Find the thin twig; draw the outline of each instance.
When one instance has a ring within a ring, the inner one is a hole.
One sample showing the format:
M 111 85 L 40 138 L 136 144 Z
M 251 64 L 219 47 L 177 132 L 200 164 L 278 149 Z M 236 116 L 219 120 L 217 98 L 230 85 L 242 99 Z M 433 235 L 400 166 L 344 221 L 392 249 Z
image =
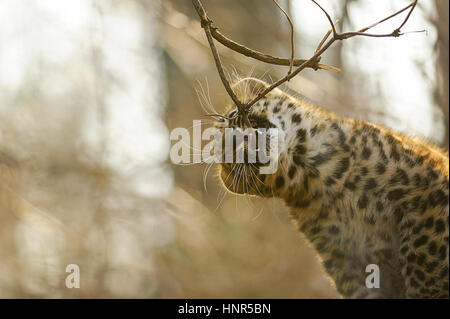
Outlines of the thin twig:
M 321 54 L 327 50 L 336 40 L 333 36 L 318 52 L 317 52 L 309 59 L 306 61 L 290 74 L 286 76 L 274 83 L 262 92 L 256 97 L 252 100 L 247 103 L 246 106 L 247 110 L 253 105 L 266 95 L 271 91 L 285 82 L 288 81 L 294 77 L 309 65 L 316 63 L 318 59 L 320 59 Z
M 283 13 L 286 17 L 289 23 L 291 31 L 290 35 L 291 47 L 291 56 L 288 74 L 289 74 L 292 72 L 293 64 L 295 56 L 295 46 L 294 37 L 295 35 L 294 30 L 294 26 L 292 21 L 288 13 L 281 7 L 277 1 L 278 0 L 272 0 L 275 4 Z
M 409 18 L 410 13 L 411 13 L 415 6 L 417 2 L 417 0 L 416 0 L 412 3 L 411 3 L 407 6 L 391 15 L 383 19 L 382 19 L 375 23 L 367 27 L 358 30 L 358 32 L 364 32 L 386 21 L 394 17 L 403 12 L 409 8 L 412 7 L 412 9 L 406 18 L 398 29 L 401 29 Z
M 317 47 L 314 53 L 317 53 L 321 48 L 332 32 L 332 29 L 329 29 Z
M 408 13 L 407 17 L 405 19 L 401 25 L 400 25 L 398 29 L 401 29 L 405 24 L 409 18 L 417 3 L 417 0 L 415 0 L 412 4 L 411 9 Z
M 337 33 L 337 32 L 334 24 L 330 16 L 326 10 L 317 2 L 314 0 L 310 0 L 314 3 L 323 11 L 327 18 L 331 26 L 333 34 L 333 35 L 336 39 Z
M 332 32 L 333 30 L 334 29 L 329 29 L 317 47 L 314 53 L 317 53 L 328 38 Z M 335 25 L 340 21 L 338 20 L 336 20 Z

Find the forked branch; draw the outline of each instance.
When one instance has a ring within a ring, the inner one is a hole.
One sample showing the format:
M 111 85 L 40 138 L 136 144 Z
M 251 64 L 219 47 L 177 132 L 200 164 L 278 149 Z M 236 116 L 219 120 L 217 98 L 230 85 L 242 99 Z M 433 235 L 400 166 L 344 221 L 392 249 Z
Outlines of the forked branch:
M 355 36 L 378 37 L 398 37 L 407 33 L 402 33 L 401 29 L 407 22 L 416 6 L 418 0 L 414 0 L 410 4 L 387 17 L 382 19 L 377 22 L 357 31 L 338 33 L 331 17 L 325 9 L 315 0 L 310 0 L 322 10 L 331 25 L 331 29 L 325 36 L 319 44 L 313 56 L 308 59 L 294 59 L 294 30 L 292 21 L 287 13 L 281 7 L 276 0 L 272 0 L 287 17 L 291 27 L 291 59 L 284 59 L 275 57 L 250 49 L 226 37 L 219 32 L 207 15 L 205 10 L 200 0 L 191 0 L 200 18 L 201 25 L 204 30 L 213 55 L 218 72 L 225 88 L 238 109 L 238 113 L 242 115 L 246 123 L 248 123 L 247 115 L 249 108 L 275 88 L 288 81 L 294 77 L 306 68 L 336 70 L 336 68 L 325 65 L 319 63 L 322 55 L 334 42 L 347 39 Z M 284 77 L 277 81 L 261 92 L 253 99 L 245 104 L 240 101 L 234 93 L 225 75 L 221 61 L 214 43 L 214 39 L 234 51 L 242 54 L 270 64 L 290 66 L 289 72 Z M 409 9 L 408 13 L 398 28 L 394 29 L 391 33 L 383 34 L 374 34 L 365 32 L 370 29 L 400 14 Z M 298 66 L 298 68 L 292 71 L 293 66 Z M 416 32 L 424 32 L 422 31 L 413 31 Z M 327 40 L 331 34 L 331 38 Z

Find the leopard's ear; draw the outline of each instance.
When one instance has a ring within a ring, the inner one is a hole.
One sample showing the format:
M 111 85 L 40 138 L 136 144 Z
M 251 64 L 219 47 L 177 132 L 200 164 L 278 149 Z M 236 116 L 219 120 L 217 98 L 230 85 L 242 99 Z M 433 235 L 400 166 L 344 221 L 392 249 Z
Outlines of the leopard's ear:
M 235 83 L 234 83 L 232 87 L 235 93 L 240 100 L 244 103 L 248 102 L 250 100 L 255 97 L 269 87 L 269 84 L 257 78 L 248 77 L 239 80 Z

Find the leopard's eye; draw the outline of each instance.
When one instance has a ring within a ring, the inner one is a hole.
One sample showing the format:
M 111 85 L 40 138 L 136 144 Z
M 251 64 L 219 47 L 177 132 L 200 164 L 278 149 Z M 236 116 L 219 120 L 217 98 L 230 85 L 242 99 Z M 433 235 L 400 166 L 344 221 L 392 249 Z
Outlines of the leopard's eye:
M 238 109 L 233 109 L 228 115 L 229 118 L 231 118 L 235 117 L 238 111 L 236 110 Z

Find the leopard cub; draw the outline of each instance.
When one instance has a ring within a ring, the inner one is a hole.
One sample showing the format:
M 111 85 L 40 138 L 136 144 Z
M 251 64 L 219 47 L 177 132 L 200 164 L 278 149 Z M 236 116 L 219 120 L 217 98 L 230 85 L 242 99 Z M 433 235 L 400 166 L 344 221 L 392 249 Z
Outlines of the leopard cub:
M 219 120 L 215 126 L 220 129 L 241 127 L 250 124 L 255 128 L 276 128 L 282 132 L 283 139 L 278 140 L 278 168 L 274 174 L 261 174 L 256 163 L 225 163 L 220 165 L 220 176 L 224 186 L 234 193 L 279 198 L 288 206 L 294 224 L 307 238 L 319 255 L 324 267 L 342 296 L 348 298 L 449 298 L 449 259 L 448 252 L 449 230 L 449 155 L 436 147 L 419 139 L 407 136 L 373 123 L 341 117 L 275 89 L 249 109 L 248 121 L 240 120 L 240 115 Z M 238 81 L 234 88 L 241 101 L 248 101 L 268 85 L 252 77 Z M 366 287 L 366 267 L 371 264 L 378 265 L 380 273 L 380 287 L 376 289 Z

